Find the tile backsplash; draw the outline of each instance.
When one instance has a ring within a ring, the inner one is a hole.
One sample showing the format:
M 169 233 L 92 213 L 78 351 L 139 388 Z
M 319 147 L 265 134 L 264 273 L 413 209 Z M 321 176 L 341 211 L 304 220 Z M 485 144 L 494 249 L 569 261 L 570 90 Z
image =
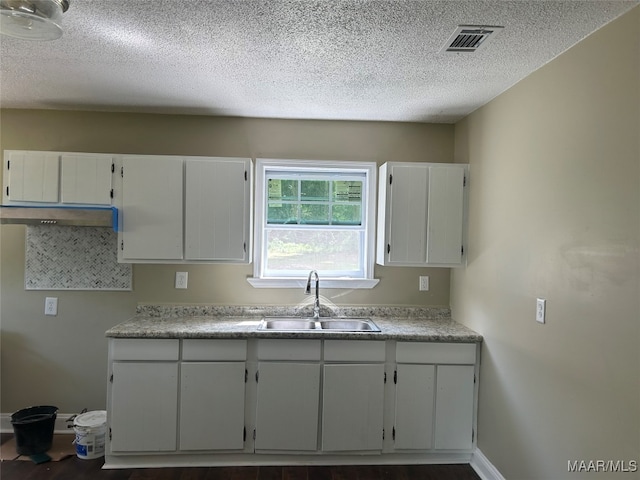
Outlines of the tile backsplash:
M 26 226 L 26 247 L 25 286 L 26 290 L 96 290 L 125 291 L 132 290 L 132 264 L 121 264 L 117 262 L 117 235 L 111 228 L 56 226 Z

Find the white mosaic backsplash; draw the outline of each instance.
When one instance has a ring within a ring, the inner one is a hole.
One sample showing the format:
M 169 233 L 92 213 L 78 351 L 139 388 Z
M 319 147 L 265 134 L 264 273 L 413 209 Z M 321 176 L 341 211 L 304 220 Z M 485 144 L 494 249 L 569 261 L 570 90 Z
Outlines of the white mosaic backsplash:
M 117 234 L 109 227 L 27 226 L 26 233 L 25 289 L 30 290 L 59 290 L 63 289 L 80 290 L 132 290 L 132 264 L 118 264 L 117 259 Z

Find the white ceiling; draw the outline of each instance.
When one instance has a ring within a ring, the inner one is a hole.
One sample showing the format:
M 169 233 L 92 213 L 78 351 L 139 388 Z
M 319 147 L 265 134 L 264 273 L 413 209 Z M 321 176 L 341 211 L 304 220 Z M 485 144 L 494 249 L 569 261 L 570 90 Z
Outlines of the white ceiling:
M 0 106 L 4 108 L 40 108 L 214 115 L 274 118 L 454 122 L 475 110 L 599 28 L 639 4 L 640 0 L 538 1 L 297 0 L 70 0 L 70 8 L 63 18 L 64 37 L 52 42 L 31 42 L 0 36 Z M 459 24 L 505 26 L 503 30 L 475 53 L 440 53 L 443 46 Z

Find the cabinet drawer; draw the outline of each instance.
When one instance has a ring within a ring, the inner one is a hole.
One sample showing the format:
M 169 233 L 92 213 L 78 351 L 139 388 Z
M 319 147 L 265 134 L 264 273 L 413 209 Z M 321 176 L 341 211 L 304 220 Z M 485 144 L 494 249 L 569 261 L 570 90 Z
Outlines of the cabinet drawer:
M 202 339 L 183 339 L 182 360 L 189 361 L 242 361 L 246 360 L 247 352 L 247 340 Z
M 257 352 L 259 360 L 320 360 L 321 356 L 321 340 L 277 339 L 271 340 L 259 340 Z
M 110 348 L 112 360 L 124 360 L 177 361 L 179 357 L 179 339 L 135 339 L 115 339 L 111 340 Z
M 324 344 L 324 357 L 325 361 L 346 361 L 385 362 L 385 346 L 386 342 L 382 341 L 346 340 L 326 340 Z
M 476 358 L 476 344 L 460 343 L 440 343 L 418 342 L 398 342 L 396 349 L 396 361 L 400 363 L 444 364 L 475 364 Z

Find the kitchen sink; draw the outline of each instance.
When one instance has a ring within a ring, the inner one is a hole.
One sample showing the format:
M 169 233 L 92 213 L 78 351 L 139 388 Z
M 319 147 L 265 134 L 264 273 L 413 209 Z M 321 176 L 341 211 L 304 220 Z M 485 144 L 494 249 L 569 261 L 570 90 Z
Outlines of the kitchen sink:
M 317 331 L 350 332 L 380 332 L 380 328 L 370 319 L 366 318 L 324 318 L 316 319 L 308 317 L 264 317 L 259 325 L 258 330 L 277 331 Z

